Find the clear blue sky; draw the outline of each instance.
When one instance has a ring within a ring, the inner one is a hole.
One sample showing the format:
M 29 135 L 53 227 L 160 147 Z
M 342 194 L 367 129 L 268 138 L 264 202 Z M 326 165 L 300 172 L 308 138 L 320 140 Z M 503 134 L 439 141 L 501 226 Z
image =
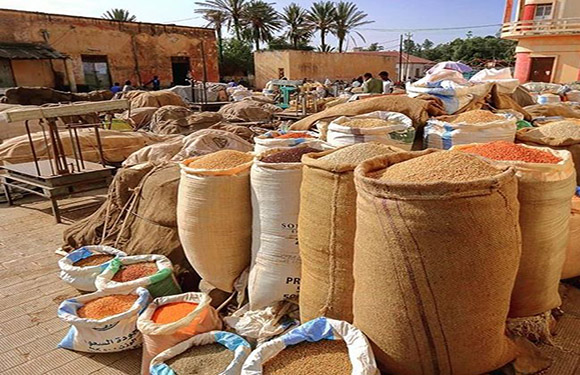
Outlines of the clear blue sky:
M 369 19 L 376 21 L 364 28 L 389 29 L 415 29 L 461 27 L 466 26 L 496 24 L 501 24 L 505 0 L 352 0 L 363 10 L 369 14 Z M 98 17 L 106 10 L 114 7 L 127 9 L 137 16 L 139 21 L 164 23 L 169 22 L 192 26 L 204 26 L 203 20 L 194 14 L 195 0 L 98 0 L 0 0 L 0 8 L 5 8 Z M 395 49 L 400 32 L 383 32 L 364 30 L 360 32 L 366 37 L 366 44 L 357 38 L 357 45 L 364 46 L 376 41 L 391 49 Z M 445 42 L 465 35 L 467 30 L 446 31 L 417 31 L 413 33 L 415 41 L 420 42 L 427 38 L 436 43 Z M 500 27 L 492 27 L 483 29 L 474 29 L 473 34 L 482 36 L 495 34 Z M 282 0 L 273 3 L 279 11 L 293 0 Z M 313 1 L 294 0 L 307 8 Z

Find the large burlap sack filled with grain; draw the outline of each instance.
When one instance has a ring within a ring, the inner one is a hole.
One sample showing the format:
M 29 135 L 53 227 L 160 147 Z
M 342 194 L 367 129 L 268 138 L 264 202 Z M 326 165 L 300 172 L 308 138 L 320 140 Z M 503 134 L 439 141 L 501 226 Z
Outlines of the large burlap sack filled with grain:
M 524 108 L 534 119 L 540 117 L 552 117 L 575 118 L 580 118 L 580 106 L 567 103 L 551 103 L 549 104 L 536 104 L 528 106 Z
M 158 109 L 157 107 L 143 107 L 141 108 L 137 108 L 123 112 L 122 114 L 116 115 L 117 118 L 122 120 L 128 123 L 132 126 L 135 131 L 149 125 L 154 114 Z
M 151 120 L 151 131 L 158 134 L 180 134 L 187 135 L 201 129 L 208 128 L 222 120 L 222 115 L 215 112 L 205 112 L 197 113 L 187 108 L 173 105 L 168 105 L 160 108 L 156 111 Z
M 249 265 L 251 252 L 252 224 L 252 215 L 250 185 L 250 170 L 252 160 L 236 167 L 227 169 L 197 169 L 187 166 L 198 158 L 191 158 L 180 163 L 181 171 L 177 205 L 177 210 L 179 237 L 189 262 L 202 278 L 202 291 L 209 291 L 215 288 L 227 292 L 233 292 L 235 281 Z
M 281 112 L 282 109 L 272 104 L 249 99 L 247 100 L 243 100 L 231 103 L 224 106 L 218 111 L 226 121 L 250 122 L 255 121 L 267 121 L 271 120 L 274 113 Z
M 506 319 L 521 252 L 518 219 L 517 182 L 514 169 L 501 170 L 494 168 L 473 156 L 461 156 L 458 152 L 440 151 L 438 156 L 432 156 L 433 149 L 420 152 L 400 153 L 369 159 L 355 169 L 355 181 L 357 189 L 357 229 L 355 241 L 354 272 L 355 285 L 353 299 L 354 324 L 365 333 L 374 345 L 379 368 L 389 373 L 404 375 L 427 374 L 482 374 L 501 367 L 514 359 L 516 354 L 512 343 L 505 335 Z M 401 177 L 381 178 L 385 170 L 405 161 L 413 161 L 413 171 L 397 168 L 398 174 L 413 175 L 415 181 L 422 181 L 421 176 L 442 173 L 441 163 L 453 168 L 454 175 L 482 171 L 481 178 L 466 180 L 430 182 L 398 182 Z M 423 157 L 424 165 L 417 159 Z M 474 290 L 486 291 L 474 294 Z
M 304 165 L 300 200 L 299 233 L 300 255 L 302 266 L 300 293 L 300 307 L 301 321 L 305 322 L 320 316 L 352 322 L 352 295 L 354 287 L 353 269 L 354 241 L 356 226 L 356 193 L 353 174 L 355 167 L 364 160 L 380 155 L 404 151 L 395 147 L 375 144 L 358 144 L 322 153 L 305 155 L 302 160 Z
M 572 206 L 570 220 L 570 231 L 565 263 L 563 269 L 561 278 L 564 279 L 580 276 L 580 192 L 579 190 L 572 200 Z
M 187 103 L 178 95 L 168 90 L 150 91 L 146 91 L 135 90 L 122 93 L 122 98 L 128 100 L 132 109 L 146 107 L 155 107 L 159 108 L 164 106 L 171 105 L 187 107 Z
M 526 128 L 519 130 L 516 134 L 516 142 L 533 146 L 548 147 L 555 150 L 568 150 L 572 155 L 573 161 L 576 169 L 577 185 L 580 185 L 580 120 L 576 119 L 567 119 L 559 121 L 551 122 L 536 128 Z

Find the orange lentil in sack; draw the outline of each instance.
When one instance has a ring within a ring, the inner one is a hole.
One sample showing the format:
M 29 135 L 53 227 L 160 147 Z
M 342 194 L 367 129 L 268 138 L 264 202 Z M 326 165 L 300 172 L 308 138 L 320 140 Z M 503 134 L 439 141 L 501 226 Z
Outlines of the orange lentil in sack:
M 77 315 L 81 318 L 100 320 L 111 316 L 123 313 L 131 309 L 131 308 L 138 298 L 138 295 L 111 295 L 109 296 L 101 297 L 87 302 L 77 310 Z
M 190 302 L 175 302 L 163 305 L 159 307 L 155 310 L 151 319 L 154 323 L 161 324 L 166 324 L 175 322 L 185 317 L 191 313 L 197 308 L 198 304 Z
M 288 133 L 278 136 L 274 137 L 276 138 L 279 139 L 284 139 L 303 138 L 313 138 L 312 136 L 307 133 L 303 132 L 298 132 L 300 133 Z
M 542 150 L 529 148 L 516 144 L 504 141 L 497 141 L 489 143 L 461 148 L 462 151 L 482 156 L 493 160 L 510 161 L 521 161 L 533 163 L 548 163 L 555 164 L 559 163 L 561 159 L 548 152 Z
M 125 265 L 121 266 L 118 272 L 116 272 L 111 281 L 120 282 L 126 282 L 136 280 L 145 277 L 150 276 L 158 272 L 158 268 L 155 262 L 144 262 L 140 263 Z

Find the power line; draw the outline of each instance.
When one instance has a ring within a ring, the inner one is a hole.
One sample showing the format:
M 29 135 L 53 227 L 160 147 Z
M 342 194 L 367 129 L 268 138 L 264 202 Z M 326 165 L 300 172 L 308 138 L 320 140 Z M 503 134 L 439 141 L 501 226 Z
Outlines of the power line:
M 200 17 L 202 16 L 194 16 L 196 17 L 192 17 L 178 20 L 167 21 L 161 22 L 164 23 L 170 23 L 181 22 L 193 20 L 202 18 Z
M 367 31 L 390 32 L 413 32 L 436 31 L 462 30 L 478 29 L 485 28 L 498 27 L 503 25 L 501 24 L 491 24 L 487 25 L 465 26 L 459 27 L 437 28 L 408 29 L 390 29 L 368 28 L 360 28 L 356 30 Z

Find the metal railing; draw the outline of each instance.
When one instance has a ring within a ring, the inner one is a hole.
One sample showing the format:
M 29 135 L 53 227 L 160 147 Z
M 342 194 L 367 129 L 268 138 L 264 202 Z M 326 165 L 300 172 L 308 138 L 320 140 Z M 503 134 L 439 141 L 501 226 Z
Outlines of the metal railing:
M 580 18 L 562 18 L 560 19 L 538 20 L 520 21 L 504 24 L 501 29 L 501 36 L 505 38 L 550 35 L 575 34 L 580 34 Z

